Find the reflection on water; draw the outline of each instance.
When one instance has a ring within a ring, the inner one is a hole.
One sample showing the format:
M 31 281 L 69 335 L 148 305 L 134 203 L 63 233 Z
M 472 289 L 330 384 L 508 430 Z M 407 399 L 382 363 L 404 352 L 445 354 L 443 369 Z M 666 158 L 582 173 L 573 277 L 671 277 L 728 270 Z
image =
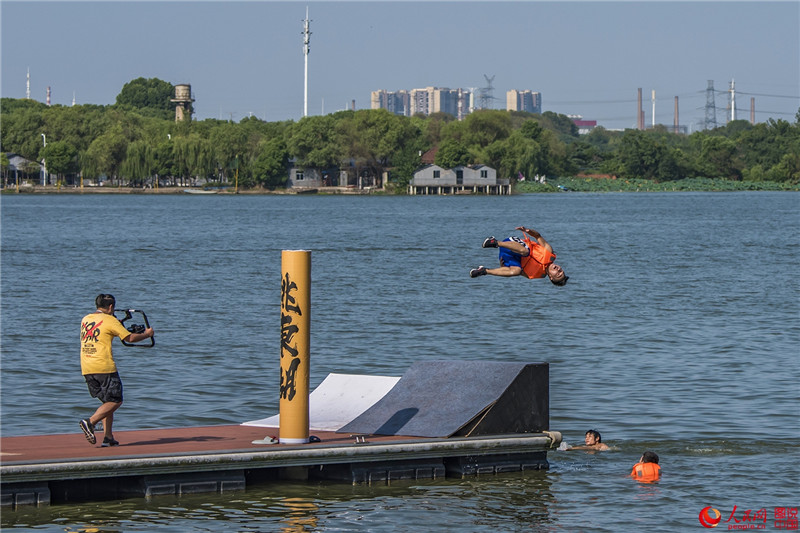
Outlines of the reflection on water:
M 283 520 L 287 525 L 280 530 L 286 533 L 296 533 L 315 530 L 318 524 L 317 515 L 319 508 L 312 500 L 301 498 L 284 498 L 278 502 L 284 506 L 286 510 L 283 514 Z
M 391 487 L 350 486 L 341 484 L 284 483 L 259 485 L 234 494 L 214 494 L 154 497 L 149 500 L 130 500 L 91 505 L 55 505 L 36 510 L 28 508 L 3 513 L 3 526 L 39 528 L 43 525 L 57 524 L 65 531 L 78 532 L 101 531 L 106 532 L 156 529 L 160 531 L 212 531 L 224 522 L 228 530 L 278 531 L 292 533 L 333 529 L 339 531 L 397 531 L 399 526 L 425 531 L 436 525 L 453 526 L 472 524 L 477 531 L 496 531 L 500 524 L 505 531 L 529 528 L 546 529 L 551 522 L 548 511 L 553 499 L 547 474 L 541 470 L 528 473 L 506 474 L 467 480 L 393 482 Z

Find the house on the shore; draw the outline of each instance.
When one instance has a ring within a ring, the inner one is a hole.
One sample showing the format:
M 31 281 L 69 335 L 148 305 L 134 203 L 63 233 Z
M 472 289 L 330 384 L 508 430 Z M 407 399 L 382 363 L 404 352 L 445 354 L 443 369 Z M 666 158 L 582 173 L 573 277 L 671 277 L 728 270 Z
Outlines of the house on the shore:
M 10 185 L 18 183 L 27 185 L 29 179 L 34 179 L 34 184 L 39 183 L 44 184 L 45 177 L 43 168 L 40 163 L 27 159 L 17 153 L 6 152 L 5 154 L 9 162 L 8 167 L 4 169 L 3 184 Z
M 434 164 L 427 164 L 416 171 L 408 187 L 408 195 L 438 195 L 465 194 L 510 195 L 511 191 L 510 179 L 497 179 L 496 169 L 483 165 L 457 166 L 451 169 L 446 169 Z
M 387 173 L 384 172 L 382 176 L 377 176 L 368 168 L 358 169 L 352 161 L 350 166 L 341 168 L 335 166 L 327 168 L 308 167 L 306 168 L 298 167 L 292 164 L 289 169 L 287 188 L 301 191 L 322 188 L 341 188 L 363 190 L 382 189 L 387 179 Z

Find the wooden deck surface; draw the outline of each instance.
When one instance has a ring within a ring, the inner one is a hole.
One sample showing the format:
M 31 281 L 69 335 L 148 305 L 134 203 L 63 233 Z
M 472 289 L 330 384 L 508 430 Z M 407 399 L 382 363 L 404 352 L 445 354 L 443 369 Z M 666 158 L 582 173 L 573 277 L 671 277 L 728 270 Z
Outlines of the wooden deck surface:
M 301 444 L 253 444 L 251 441 L 280 436 L 278 428 L 258 427 L 235 425 L 116 431 L 114 436 L 121 444 L 113 447 L 101 447 L 102 432 L 97 432 L 98 442 L 94 445 L 90 445 L 76 423 L 76 432 L 68 434 L 0 437 L 0 465 L 32 464 L 61 461 L 123 458 L 181 455 L 215 452 L 267 451 L 300 447 L 325 447 L 355 444 L 355 437 L 326 431 L 313 431 L 309 433 L 320 438 L 320 442 Z M 386 443 L 408 440 L 421 440 L 415 437 L 389 436 L 367 436 L 367 442 Z

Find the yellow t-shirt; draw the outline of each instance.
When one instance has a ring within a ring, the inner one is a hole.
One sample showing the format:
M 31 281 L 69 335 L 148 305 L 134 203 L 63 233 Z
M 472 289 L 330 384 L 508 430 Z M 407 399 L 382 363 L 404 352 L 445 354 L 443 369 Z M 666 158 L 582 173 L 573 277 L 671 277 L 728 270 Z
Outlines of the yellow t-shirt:
M 81 324 L 81 367 L 83 375 L 89 374 L 112 373 L 117 371 L 112 352 L 112 341 L 114 337 L 124 338 L 131 334 L 114 316 L 99 312 L 95 312 L 84 317 Z

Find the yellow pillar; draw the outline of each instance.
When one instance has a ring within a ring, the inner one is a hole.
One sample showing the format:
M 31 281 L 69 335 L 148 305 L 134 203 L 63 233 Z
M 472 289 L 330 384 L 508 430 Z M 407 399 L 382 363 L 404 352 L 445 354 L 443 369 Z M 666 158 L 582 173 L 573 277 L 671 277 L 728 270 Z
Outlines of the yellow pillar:
M 282 250 L 281 312 L 281 349 L 280 356 L 281 366 L 279 420 L 279 443 L 292 444 L 307 443 L 309 436 L 309 386 L 310 364 L 310 300 L 311 278 L 311 251 L 301 250 Z

